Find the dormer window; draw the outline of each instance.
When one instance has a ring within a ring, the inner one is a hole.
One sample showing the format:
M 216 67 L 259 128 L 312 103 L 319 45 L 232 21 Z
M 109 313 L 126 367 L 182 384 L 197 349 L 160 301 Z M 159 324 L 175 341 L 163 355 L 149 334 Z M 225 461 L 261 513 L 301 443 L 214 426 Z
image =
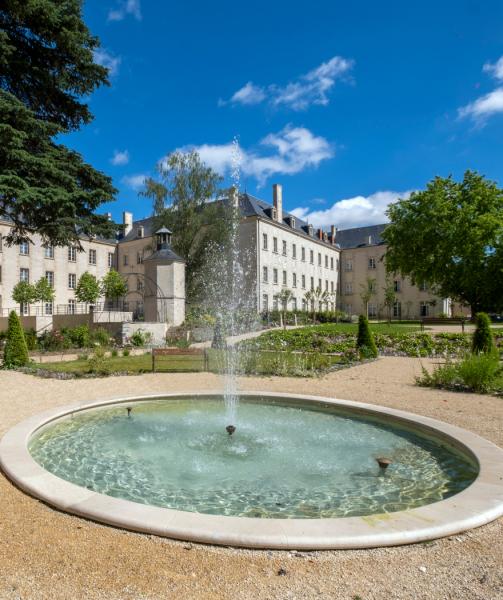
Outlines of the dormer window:
M 144 228 L 143 226 L 139 226 L 137 230 L 137 237 L 139 238 L 143 238 L 144 236 Z
M 293 216 L 288 216 L 286 219 L 287 222 L 289 226 L 293 229 L 295 229 L 296 225 L 295 217 Z

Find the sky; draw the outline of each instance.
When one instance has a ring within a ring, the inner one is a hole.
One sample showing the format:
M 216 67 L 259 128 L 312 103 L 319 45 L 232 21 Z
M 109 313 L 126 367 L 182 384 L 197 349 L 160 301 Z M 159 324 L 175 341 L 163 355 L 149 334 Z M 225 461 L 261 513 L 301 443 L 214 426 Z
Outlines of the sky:
M 318 226 L 354 227 L 384 222 L 387 205 L 423 187 L 436 175 L 461 178 L 465 169 L 475 169 L 503 186 L 503 2 L 497 0 L 351 2 L 335 0 L 309 2 L 257 0 L 251 3 L 221 1 L 163 2 L 151 0 L 86 0 L 83 15 L 90 30 L 102 40 L 94 59 L 110 69 L 110 86 L 99 89 L 88 99 L 95 121 L 64 140 L 94 166 L 110 175 L 118 191 L 116 202 L 102 206 L 119 221 L 123 210 L 132 210 L 135 219 L 151 215 L 151 201 L 138 195 L 145 177 L 156 175 L 156 165 L 171 151 L 196 149 L 205 162 L 223 175 L 229 186 L 232 169 L 239 154 L 241 189 L 271 202 L 273 183 L 282 183 L 284 208 Z

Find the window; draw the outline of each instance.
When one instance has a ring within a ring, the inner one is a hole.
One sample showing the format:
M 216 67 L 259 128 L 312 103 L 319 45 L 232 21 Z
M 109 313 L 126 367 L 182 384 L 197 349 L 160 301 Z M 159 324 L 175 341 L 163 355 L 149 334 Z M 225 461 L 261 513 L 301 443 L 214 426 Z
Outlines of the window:
M 23 255 L 28 255 L 29 253 L 29 243 L 26 241 L 22 241 L 24 242 L 20 242 L 19 246 L 20 254 Z
M 128 265 L 128 256 L 129 255 L 125 254 L 123 256 L 123 265 L 126 266 Z
M 328 255 L 325 255 L 325 268 L 328 268 Z
M 297 298 L 293 297 L 292 300 L 292 308 L 295 312 L 297 309 Z
M 286 256 L 287 254 L 287 243 L 288 242 L 284 241 L 282 243 L 282 252 L 283 256 Z
M 397 301 L 395 301 L 393 305 L 393 316 L 398 318 L 401 317 L 401 302 Z
M 46 271 L 45 273 L 45 277 L 47 281 L 51 287 L 52 289 L 54 286 L 54 272 L 50 271 Z
M 302 299 L 302 309 L 303 311 L 307 311 L 307 301 L 304 299 Z
M 305 261 L 305 249 L 303 246 L 301 249 L 301 260 L 304 261 Z
M 292 276 L 292 287 L 297 287 L 297 278 L 296 273 L 293 273 Z
M 322 280 L 320 279 L 318 279 L 318 289 L 320 289 L 321 291 L 322 287 Z
M 46 302 L 45 305 L 44 309 L 45 315 L 52 315 L 53 313 L 53 303 L 51 302 Z
M 369 303 L 368 306 L 368 317 L 371 317 L 376 318 L 377 316 L 377 305 L 374 303 Z
M 0 264 L 0 284 L 2 281 L 2 267 Z M 0 300 L 1 302 L 1 298 L 0 296 Z
M 0 252 L 4 251 L 3 250 L 3 237 L 1 233 L 0 235 Z
M 138 277 L 137 280 L 137 290 L 138 292 L 142 292 L 143 290 L 143 281 L 142 279 Z
M 345 285 L 345 294 L 350 295 L 354 292 L 353 291 L 352 282 L 346 282 Z
M 312 250 L 310 250 L 310 263 L 313 264 L 314 264 L 314 251 Z
M 334 291 L 334 283 L 332 280 L 330 284 L 331 292 L 332 294 Z
M 423 282 L 419 284 L 419 290 L 422 291 L 427 291 L 428 289 L 427 283 L 425 282 Z
M 267 234 L 264 233 L 262 236 L 263 244 L 262 248 L 264 249 L 262 250 L 268 250 L 268 238 Z
M 278 271 L 275 267 L 273 270 L 273 283 L 276 284 L 278 283 Z
M 50 245 L 45 245 L 44 248 L 44 257 L 47 259 L 54 259 L 54 246 Z
M 273 310 L 277 311 L 278 309 L 278 298 L 277 296 L 273 296 Z
M 21 268 L 20 271 L 20 282 L 25 282 L 29 283 L 29 269 L 27 268 Z
M 314 290 L 314 279 L 312 276 L 310 279 L 310 289 L 313 290 Z
M 138 251 L 137 254 L 137 264 L 143 264 L 144 257 L 143 256 L 143 251 Z
M 329 283 L 328 280 L 325 280 L 325 291 L 329 292 L 328 291 L 329 287 Z
M 287 284 L 287 271 L 283 270 L 283 275 L 282 282 L 283 286 L 286 286 Z
M 111 252 L 109 252 L 108 255 L 108 267 L 113 267 L 114 261 L 114 254 Z
M 394 291 L 396 292 L 400 292 L 401 290 L 401 282 L 399 280 L 395 280 L 394 283 Z
M 352 304 L 346 304 L 346 308 L 345 312 L 349 315 L 352 315 Z
M 296 244 L 292 244 L 292 258 L 295 259 L 296 259 Z
M 267 294 L 263 294 L 262 299 L 262 307 L 263 311 L 268 311 L 268 296 Z
M 23 316 L 27 316 L 29 313 L 29 304 L 24 302 L 20 304 L 20 314 Z
M 68 314 L 75 314 L 76 308 L 76 303 L 75 299 L 69 299 L 68 302 Z
M 96 250 L 94 249 L 90 249 L 89 252 L 89 264 L 94 265 L 96 265 Z
M 263 282 L 266 283 L 268 282 L 268 270 L 267 266 L 264 266 L 262 270 L 262 272 Z
M 321 266 L 322 264 L 322 257 L 321 253 L 318 253 L 318 266 Z
M 337 259 L 336 262 L 336 271 L 339 271 L 340 266 L 339 259 Z
M 421 302 L 420 305 L 420 315 L 421 317 L 425 317 L 429 316 L 429 304 L 425 302 Z
M 332 256 L 330 259 L 330 269 L 333 270 L 334 270 L 334 259 Z
M 274 253 L 278 253 L 278 241 L 276 237 L 273 237 L 273 251 Z
M 345 269 L 345 271 L 352 271 L 353 269 L 353 264 L 351 259 L 347 259 L 349 260 L 346 260 Z
M 76 262 L 77 250 L 75 246 L 69 246 L 68 249 L 68 261 L 72 262 Z
M 70 273 L 68 276 L 68 288 L 71 289 L 75 289 L 76 287 L 76 274 Z
M 376 269 L 376 262 L 374 257 L 369 257 L 368 262 L 368 269 Z

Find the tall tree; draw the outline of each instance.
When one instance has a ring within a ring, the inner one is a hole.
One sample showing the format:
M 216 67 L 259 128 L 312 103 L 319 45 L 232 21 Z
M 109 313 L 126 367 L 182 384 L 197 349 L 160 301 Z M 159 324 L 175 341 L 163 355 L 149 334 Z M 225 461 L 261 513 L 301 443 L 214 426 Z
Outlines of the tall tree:
M 78 301 L 84 303 L 94 305 L 97 301 L 101 294 L 101 288 L 100 283 L 94 275 L 86 271 L 81 276 L 78 281 L 75 291 L 75 295 Z
M 403 199 L 390 206 L 387 213 L 391 222 L 384 232 L 383 237 L 387 243 L 386 266 L 390 272 L 400 272 L 405 276 L 409 276 L 414 284 L 429 283 L 435 293 L 471 305 L 472 315 L 483 310 L 497 310 L 503 307 L 503 197 L 503 191 L 493 182 L 473 171 L 466 171 L 462 182 L 455 182 L 452 177 L 445 178 L 437 177 L 429 183 L 424 191 L 415 192 L 407 199 Z
M 364 305 L 365 315 L 368 319 L 368 305 L 373 296 L 376 294 L 376 278 L 367 277 L 365 283 L 360 284 L 361 290 L 360 297 Z
M 91 34 L 82 18 L 82 0 L 3 0 L 0 6 L 0 87 L 18 98 L 36 117 L 60 125 L 63 130 L 74 130 L 91 121 L 92 117 L 87 104 L 81 100 L 103 84 L 108 84 L 107 69 L 94 61 L 94 52 L 100 47 L 99 39 Z
M 13 229 L 6 241 L 13 243 L 28 239 L 31 234 L 39 232 L 44 240 L 54 245 L 64 245 L 72 242 L 79 243 L 79 233 L 91 236 L 113 234 L 113 225 L 103 216 L 94 215 L 94 211 L 103 203 L 113 199 L 115 192 L 111 179 L 84 162 L 79 154 L 54 141 L 55 136 L 74 130 L 91 120 L 92 116 L 83 98 L 101 85 L 107 83 L 107 70 L 94 62 L 94 52 L 99 46 L 98 38 L 92 36 L 82 20 L 82 2 L 78 0 L 6 0 L 0 4 L 0 216 L 13 221 Z
M 388 323 L 391 323 L 392 310 L 396 300 L 396 295 L 394 282 L 388 275 L 386 278 L 385 286 L 382 288 L 384 292 L 384 301 L 383 303 L 387 311 Z M 408 310 L 409 313 L 409 307 Z
M 219 257 L 224 257 L 229 244 L 235 214 L 229 207 L 229 202 L 212 202 L 220 194 L 219 185 L 223 178 L 204 164 L 197 153 L 174 152 L 157 166 L 159 179 L 147 179 L 142 194 L 152 200 L 156 218 L 155 227 L 166 226 L 173 232 L 173 248 L 186 262 L 186 285 L 188 302 L 199 302 L 208 292 L 210 285 L 208 281 L 212 274 L 214 265 L 208 264 Z M 220 288 L 224 288 L 225 271 L 220 270 Z
M 19 281 L 14 287 L 12 291 L 12 298 L 16 303 L 21 304 L 26 304 L 29 310 L 31 304 L 36 301 L 37 297 L 37 292 L 35 286 L 26 281 Z

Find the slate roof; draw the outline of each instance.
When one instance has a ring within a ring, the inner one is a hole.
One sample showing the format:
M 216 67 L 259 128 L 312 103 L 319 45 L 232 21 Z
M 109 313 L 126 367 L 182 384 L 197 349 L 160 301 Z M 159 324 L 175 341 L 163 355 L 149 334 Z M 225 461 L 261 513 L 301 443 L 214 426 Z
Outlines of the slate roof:
M 138 237 L 138 228 L 143 225 L 144 231 L 143 237 L 149 237 L 153 236 L 155 232 L 153 231 L 154 225 L 154 217 L 149 217 L 139 220 L 133 222 L 133 226 L 130 232 L 125 236 L 119 237 L 118 243 L 127 242 L 137 239 L 142 239 Z
M 369 235 L 371 238 L 371 245 L 381 245 L 385 243 L 382 237 L 382 233 L 388 224 L 381 224 L 376 225 L 347 229 L 345 230 L 338 230 L 336 236 L 336 240 L 341 249 L 356 248 L 369 245 L 368 243 Z
M 165 243 L 160 250 L 156 250 L 155 252 L 144 259 L 144 262 L 154 260 L 169 260 L 181 262 L 186 262 L 172 250 L 171 247 L 166 244 Z

